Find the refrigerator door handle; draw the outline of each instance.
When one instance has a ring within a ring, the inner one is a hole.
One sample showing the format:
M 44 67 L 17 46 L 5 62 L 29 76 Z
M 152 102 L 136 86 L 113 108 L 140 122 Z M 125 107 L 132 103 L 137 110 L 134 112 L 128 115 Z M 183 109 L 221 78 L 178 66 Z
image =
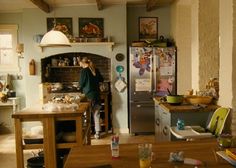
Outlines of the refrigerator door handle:
M 142 107 L 153 107 L 154 109 L 154 104 L 139 104 L 135 106 L 139 108 Z

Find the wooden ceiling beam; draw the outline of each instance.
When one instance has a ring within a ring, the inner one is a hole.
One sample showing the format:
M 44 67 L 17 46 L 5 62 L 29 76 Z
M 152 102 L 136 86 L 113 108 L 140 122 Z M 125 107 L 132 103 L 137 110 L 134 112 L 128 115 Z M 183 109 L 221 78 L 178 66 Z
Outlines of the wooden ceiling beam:
M 42 10 L 47 13 L 50 13 L 51 10 L 50 9 L 49 3 L 48 5 L 44 0 L 30 0 L 30 1 L 40 8 Z
M 146 10 L 149 11 L 154 10 L 157 6 L 157 0 L 147 0 L 146 5 Z
M 102 10 L 103 9 L 103 5 L 101 1 L 102 0 L 96 0 L 98 10 Z
M 146 9 L 147 11 L 151 11 L 157 8 L 157 7 L 164 6 L 168 5 L 175 1 L 176 0 L 146 0 Z

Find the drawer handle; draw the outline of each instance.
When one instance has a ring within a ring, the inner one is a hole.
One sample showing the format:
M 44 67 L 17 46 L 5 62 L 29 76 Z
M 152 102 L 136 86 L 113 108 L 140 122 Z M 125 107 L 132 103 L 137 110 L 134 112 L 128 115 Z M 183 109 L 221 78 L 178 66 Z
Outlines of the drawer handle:
M 168 129 L 166 125 L 163 129 L 163 133 L 166 137 L 168 134 Z
M 159 126 L 160 126 L 160 119 L 158 117 L 156 120 L 156 125 Z

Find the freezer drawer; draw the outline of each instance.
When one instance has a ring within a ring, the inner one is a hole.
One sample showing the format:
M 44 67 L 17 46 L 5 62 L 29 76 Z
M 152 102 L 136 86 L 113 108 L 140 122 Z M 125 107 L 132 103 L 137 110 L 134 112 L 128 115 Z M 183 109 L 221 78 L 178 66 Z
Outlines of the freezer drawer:
M 135 102 L 130 104 L 130 133 L 138 134 L 147 133 L 154 133 L 155 125 L 155 121 L 154 106 L 154 102 L 142 102 L 144 103 L 139 102 Z

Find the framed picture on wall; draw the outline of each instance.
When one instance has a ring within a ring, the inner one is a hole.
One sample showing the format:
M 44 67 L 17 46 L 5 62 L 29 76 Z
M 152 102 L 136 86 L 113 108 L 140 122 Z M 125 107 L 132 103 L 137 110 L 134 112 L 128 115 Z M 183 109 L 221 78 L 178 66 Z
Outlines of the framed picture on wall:
M 51 18 L 47 18 L 47 31 L 49 31 L 53 29 L 54 25 L 54 19 L 55 19 L 56 23 L 56 25 L 55 29 L 60 31 L 64 33 L 67 36 L 72 36 L 73 34 L 72 19 L 73 18 Z
M 158 17 L 139 17 L 139 40 L 141 41 L 146 40 L 150 40 L 152 41 L 158 39 Z
M 79 35 L 80 37 L 93 38 L 103 38 L 104 36 L 104 19 L 102 18 L 80 18 L 78 19 L 79 25 Z

